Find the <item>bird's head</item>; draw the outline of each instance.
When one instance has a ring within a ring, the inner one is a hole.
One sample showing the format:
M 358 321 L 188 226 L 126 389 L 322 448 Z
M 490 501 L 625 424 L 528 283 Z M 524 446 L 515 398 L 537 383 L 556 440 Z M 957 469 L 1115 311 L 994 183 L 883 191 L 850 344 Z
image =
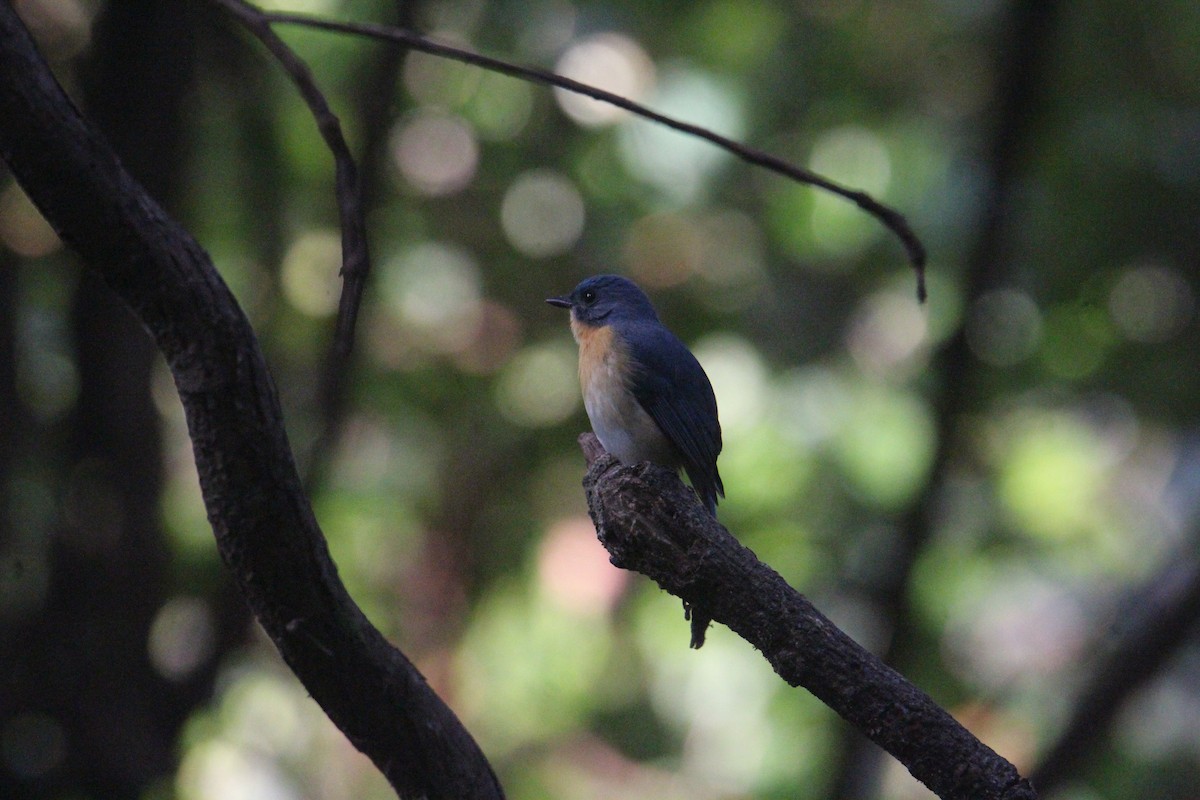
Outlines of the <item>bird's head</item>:
M 618 320 L 633 321 L 658 320 L 657 315 L 647 295 L 632 281 L 616 275 L 599 275 L 584 280 L 567 296 L 547 298 L 547 303 L 570 310 L 572 321 L 582 325 L 595 326 L 606 325 Z

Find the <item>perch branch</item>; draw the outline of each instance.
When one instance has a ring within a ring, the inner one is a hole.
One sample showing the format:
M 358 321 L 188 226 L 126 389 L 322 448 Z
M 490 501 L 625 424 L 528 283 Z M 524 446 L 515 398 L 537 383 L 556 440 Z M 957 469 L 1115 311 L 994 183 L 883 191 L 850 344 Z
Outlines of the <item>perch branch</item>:
M 296 86 L 308 107 L 335 162 L 335 182 L 342 241 L 342 269 L 343 284 L 332 351 L 336 360 L 344 361 L 352 351 L 357 318 L 370 268 L 370 264 L 362 188 L 357 168 L 343 134 L 340 123 L 317 84 L 310 69 L 272 29 L 268 15 L 256 7 L 241 0 L 212 0 L 232 15 L 271 52 Z
M 276 12 L 258 12 L 262 19 L 271 24 L 289 24 L 378 39 L 404 45 L 414 50 L 468 64 L 530 82 L 557 87 L 607 103 L 685 134 L 703 139 L 751 164 L 788 177 L 797 182 L 819 188 L 846 199 L 874 217 L 900 240 L 916 273 L 918 298 L 923 302 L 926 295 L 924 270 L 926 258 L 925 248 L 902 214 L 864 192 L 843 186 L 823 176 L 768 153 L 745 145 L 701 126 L 684 122 L 658 112 L 624 97 L 536 67 L 516 64 L 437 41 L 408 30 L 371 23 L 330 20 L 303 14 Z M 224 4 L 242 0 L 216 0 Z
M 372 759 L 402 798 L 503 798 L 503 791 L 474 740 L 410 662 L 370 624 L 341 583 L 296 472 L 276 391 L 251 327 L 205 252 L 126 172 L 104 138 L 81 116 L 55 79 L 11 5 L 0 1 L 0 157 L 60 236 L 130 305 L 164 354 L 183 403 L 206 508 L 220 552 L 254 614 L 305 687 L 352 743 Z
M 645 574 L 704 617 L 723 623 L 759 650 L 788 685 L 804 687 L 905 765 L 914 777 L 944 800 L 1034 800 L 1036 793 L 1011 764 L 973 736 L 931 698 L 848 637 L 707 513 L 695 496 L 670 470 L 649 464 L 623 466 L 600 449 L 592 434 L 583 434 L 581 444 L 592 463 L 584 480 L 590 515 L 614 565 Z

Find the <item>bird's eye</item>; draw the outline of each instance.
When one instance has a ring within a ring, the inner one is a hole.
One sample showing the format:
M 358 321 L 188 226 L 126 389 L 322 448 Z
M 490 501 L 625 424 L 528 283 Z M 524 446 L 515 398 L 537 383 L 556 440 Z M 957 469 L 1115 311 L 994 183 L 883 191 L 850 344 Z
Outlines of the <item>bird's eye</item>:
M 589 305 L 595 302 L 597 295 L 594 290 L 589 289 L 582 292 L 581 298 L 584 303 Z

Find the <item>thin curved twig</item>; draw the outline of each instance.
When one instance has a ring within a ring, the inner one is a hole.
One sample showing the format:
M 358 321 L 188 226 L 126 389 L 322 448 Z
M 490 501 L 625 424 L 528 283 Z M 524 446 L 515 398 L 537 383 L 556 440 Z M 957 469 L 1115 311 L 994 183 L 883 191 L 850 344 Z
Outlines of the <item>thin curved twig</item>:
M 923 302 L 926 297 L 924 269 L 926 260 L 925 248 L 902 214 L 861 191 L 843 186 L 823 176 L 768 153 L 745 145 L 700 126 L 675 119 L 621 96 L 537 67 L 515 64 L 432 39 L 404 29 L 372 23 L 329 20 L 305 14 L 278 12 L 258 12 L 262 19 L 273 24 L 289 24 L 394 42 L 418 51 L 486 69 L 523 80 L 568 90 L 612 105 L 680 132 L 703 139 L 735 155 L 746 162 L 840 196 L 874 217 L 899 238 L 916 273 L 918 298 Z M 216 0 L 224 4 L 235 2 L 241 4 L 241 0 Z
M 343 135 L 340 123 L 317 84 L 310 69 L 271 28 L 272 15 L 242 0 L 212 0 L 231 14 L 273 54 L 296 86 L 318 125 L 319 130 L 335 161 L 337 198 L 342 239 L 342 264 L 343 290 L 341 294 L 333 348 L 334 353 L 345 359 L 352 352 L 357 318 L 370 268 L 370 264 L 362 188 L 357 167 Z

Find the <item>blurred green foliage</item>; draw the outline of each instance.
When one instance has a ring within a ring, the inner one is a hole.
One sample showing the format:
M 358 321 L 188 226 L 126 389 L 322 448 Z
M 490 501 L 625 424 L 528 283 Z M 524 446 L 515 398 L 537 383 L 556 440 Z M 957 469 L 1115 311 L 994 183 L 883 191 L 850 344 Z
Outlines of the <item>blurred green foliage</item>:
M 1200 175 L 1200 6 L 1188 2 L 1064 4 L 1043 79 L 992 284 L 982 296 L 967 296 L 969 260 L 993 178 L 988 158 L 1007 5 L 959 2 L 606 2 L 441 0 L 418 4 L 420 29 L 519 62 L 573 65 L 583 76 L 870 192 L 904 212 L 931 251 L 929 303 L 920 307 L 901 246 L 874 220 L 844 201 L 751 168 L 708 145 L 516 80 L 414 54 L 402 65 L 385 120 L 357 116 L 380 46 L 344 36 L 280 29 L 312 67 L 356 146 L 387 125 L 370 223 L 374 265 L 352 365 L 350 407 L 313 500 L 343 578 L 370 618 L 415 661 L 479 739 L 513 798 L 827 798 L 840 734 L 833 714 L 804 692 L 786 687 L 749 646 L 722 628 L 693 653 L 679 603 L 643 578 L 612 569 L 586 518 L 575 435 L 586 428 L 566 319 L 541 301 L 595 272 L 616 271 L 638 279 L 711 374 L 726 436 L 724 524 L 864 644 L 882 648 L 890 635 L 858 588 L 888 574 L 901 521 L 928 491 L 932 524 L 907 588 L 917 623 L 905 671 L 1001 753 L 1028 770 L 1063 723 L 1082 679 L 1124 614 L 1126 592 L 1196 545 Z M 284 398 L 291 440 L 304 466 L 321 426 L 316 388 L 337 299 L 339 251 L 332 164 L 310 117 L 276 67 L 247 39 L 241 75 L 204 60 L 193 100 L 186 223 L 209 251 L 258 329 Z M 385 781 L 335 731 L 263 641 L 225 664 L 217 699 L 189 725 L 177 780 L 160 794 L 185 800 L 389 797 Z M 1071 791 L 1074 798 L 1185 797 L 1200 780 L 1200 678 L 1194 642 L 1123 711 L 1104 758 Z M 200 594 L 218 571 L 180 414 L 164 372 L 158 399 L 169 444 L 164 512 L 183 594 Z M 30 406 L 51 417 L 71 406 L 72 371 L 54 331 L 72 273 L 48 268 L 24 287 L 22 383 Z M 52 264 L 54 248 L 18 239 L 34 222 L 9 185 L 1 214 L 5 246 Z M 387 3 L 314 0 L 271 5 L 355 19 L 388 19 Z M 970 348 L 966 375 L 940 375 L 936 355 L 962 325 Z M 884 782 L 887 798 L 929 796 L 893 764 Z M 941 427 L 931 395 L 962 392 L 961 413 Z M 933 472 L 939 431 L 955 438 L 944 470 Z

